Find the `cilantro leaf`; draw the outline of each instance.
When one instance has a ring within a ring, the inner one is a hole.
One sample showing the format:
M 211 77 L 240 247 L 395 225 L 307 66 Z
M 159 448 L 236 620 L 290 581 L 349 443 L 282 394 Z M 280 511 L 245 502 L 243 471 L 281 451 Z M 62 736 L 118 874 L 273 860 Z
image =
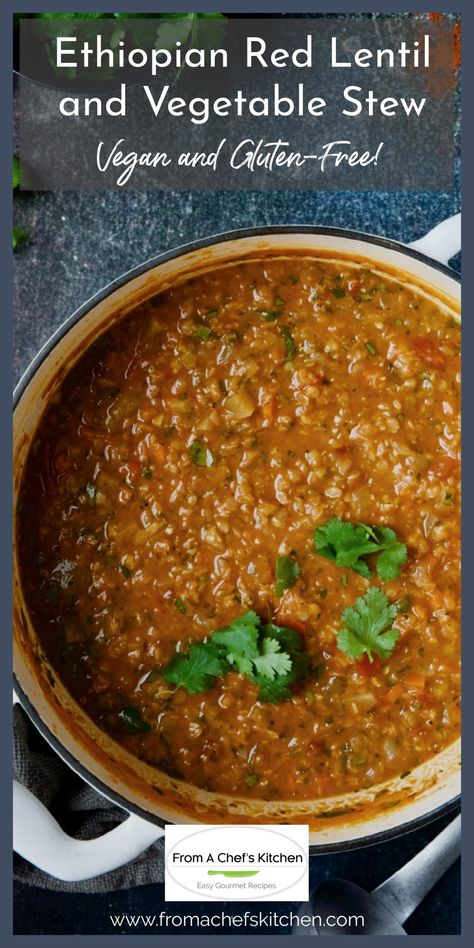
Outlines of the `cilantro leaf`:
M 165 680 L 177 686 L 183 686 L 190 694 L 197 693 L 210 689 L 214 683 L 214 679 L 225 672 L 226 664 L 213 647 L 209 643 L 192 643 L 187 654 L 176 654 L 163 672 Z
M 224 651 L 226 659 L 230 666 L 235 666 L 241 674 L 252 675 L 252 662 L 258 655 L 258 629 L 261 621 L 254 611 L 249 611 L 235 620 L 223 630 L 213 633 L 211 637 L 213 643 Z
M 337 635 L 337 646 L 351 658 L 358 659 L 366 652 L 370 661 L 373 660 L 373 651 L 381 658 L 386 658 L 390 656 L 400 633 L 397 629 L 392 628 L 393 622 L 397 614 L 397 608 L 396 604 L 390 604 L 384 592 L 379 587 L 370 587 L 365 595 L 357 599 L 354 606 L 346 608 L 342 615 L 344 627 Z
M 292 629 L 270 623 L 262 628 L 263 642 L 268 638 L 279 643 L 280 647 L 290 658 L 291 666 L 285 673 L 277 674 L 273 680 L 261 674 L 254 675 L 253 679 L 259 686 L 259 692 L 258 697 L 260 701 L 277 703 L 290 697 L 292 686 L 298 681 L 305 678 L 311 673 L 309 659 L 304 647 L 304 641 L 301 635 Z
M 292 557 L 283 555 L 278 557 L 276 561 L 276 575 L 275 594 L 281 598 L 285 590 L 291 588 L 295 583 L 299 576 L 301 571 L 298 562 Z
M 286 652 L 282 652 L 280 643 L 275 639 L 268 637 L 264 637 L 262 644 L 262 654 L 253 659 L 253 663 L 258 674 L 273 681 L 277 675 L 280 676 L 288 674 L 291 670 L 292 666 L 292 662 L 290 657 Z
M 373 553 L 378 555 L 376 567 L 379 579 L 388 580 L 396 578 L 399 574 L 401 565 L 405 562 L 407 555 L 407 547 L 398 541 L 395 532 L 387 527 L 373 527 L 363 524 L 353 524 L 335 517 L 326 524 L 316 528 L 314 536 L 316 550 L 319 554 L 332 561 L 338 566 L 349 568 L 369 579 L 372 573 L 364 557 Z
M 291 694 L 291 681 L 287 681 L 285 676 L 279 676 L 273 680 L 266 678 L 257 679 L 259 686 L 258 700 L 264 703 L 278 703 L 288 699 Z
M 377 549 L 377 545 L 374 541 L 370 532 L 364 525 L 357 525 L 343 521 L 338 518 L 333 518 L 324 526 L 316 528 L 314 536 L 316 550 L 319 554 L 341 566 L 348 567 L 368 578 L 371 574 L 369 567 L 361 557 L 373 552 Z
M 385 527 L 377 527 L 375 532 L 379 543 L 379 548 L 383 550 L 377 558 L 376 569 L 379 578 L 383 580 L 391 580 L 395 578 L 399 575 L 401 565 L 406 561 L 407 555 L 407 550 L 406 545 L 399 542 L 395 533 L 392 529 Z

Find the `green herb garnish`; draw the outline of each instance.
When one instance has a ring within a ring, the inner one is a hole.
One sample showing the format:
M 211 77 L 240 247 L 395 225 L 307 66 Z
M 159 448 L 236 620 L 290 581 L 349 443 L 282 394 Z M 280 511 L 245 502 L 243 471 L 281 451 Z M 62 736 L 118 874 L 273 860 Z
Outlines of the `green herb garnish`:
M 401 565 L 407 560 L 407 549 L 405 544 L 399 542 L 394 531 L 387 527 L 373 527 L 362 524 L 354 524 L 334 518 L 325 525 L 316 529 L 314 537 L 316 552 L 342 567 L 347 567 L 368 578 L 372 575 L 371 570 L 363 557 L 373 554 L 377 555 L 376 570 L 381 580 L 394 580 L 399 574 Z
M 196 333 L 199 338 L 204 341 L 208 341 L 213 334 L 211 328 L 203 324 L 199 324 L 196 328 Z
M 214 462 L 214 458 L 212 452 L 207 448 L 201 444 L 201 442 L 195 439 L 192 443 L 189 449 L 189 453 L 192 461 L 198 466 L 203 467 L 211 467 Z
M 344 288 L 339 286 L 333 286 L 332 289 L 333 295 L 337 298 L 341 298 L 345 297 L 346 293 Z
M 132 734 L 136 734 L 145 733 L 151 730 L 150 724 L 148 722 L 144 721 L 138 709 L 132 706 L 128 706 L 121 710 L 118 715 L 122 721 L 127 731 Z
M 259 313 L 262 318 L 267 321 L 271 322 L 276 320 L 282 315 L 283 311 L 280 307 L 272 311 L 268 310 L 260 310 Z
M 88 483 L 85 489 L 87 501 L 90 506 L 94 507 L 96 503 L 96 498 L 97 490 L 95 486 Z
M 291 588 L 295 583 L 299 576 L 301 571 L 298 563 L 294 557 L 282 555 L 278 557 L 276 561 L 275 575 L 276 575 L 275 593 L 278 597 L 282 596 L 285 590 Z
M 368 352 L 371 356 L 375 356 L 377 353 L 377 349 L 375 345 L 373 343 L 369 342 L 365 342 L 365 346 Z
M 178 610 L 180 612 L 185 615 L 187 611 L 187 607 L 185 603 L 181 597 L 177 597 L 174 601 L 174 604 Z
M 288 327 L 282 327 L 282 333 L 285 344 L 285 356 L 287 360 L 292 360 L 297 354 L 298 350 L 293 338 L 291 331 Z
M 337 646 L 351 658 L 358 659 L 366 652 L 371 663 L 373 660 L 373 651 L 381 658 L 386 658 L 390 656 L 400 633 L 397 629 L 391 627 L 397 614 L 397 608 L 396 604 L 390 604 L 384 592 L 377 587 L 370 587 L 365 595 L 357 599 L 354 606 L 345 609 L 342 615 L 344 626 L 338 634 L 337 639 Z
M 186 654 L 176 654 L 163 673 L 165 679 L 170 683 L 183 687 L 191 694 L 208 690 L 213 686 L 215 678 L 226 671 L 226 664 L 224 659 L 220 657 L 218 651 L 210 642 L 204 643 L 191 643 L 189 650 Z
M 249 611 L 235 620 L 227 627 L 211 634 L 205 642 L 191 643 L 186 653 L 176 655 L 165 669 L 163 675 L 168 682 L 184 687 L 190 694 L 207 690 L 213 686 L 216 678 L 232 671 L 242 674 L 259 686 L 259 700 L 267 702 L 283 701 L 290 696 L 292 684 L 310 673 L 308 657 L 305 652 L 301 636 L 292 630 L 272 624 L 263 625 L 256 613 Z
M 411 604 L 411 596 L 406 596 L 398 602 L 397 605 L 397 610 L 399 614 L 404 614 L 408 612 L 410 608 Z

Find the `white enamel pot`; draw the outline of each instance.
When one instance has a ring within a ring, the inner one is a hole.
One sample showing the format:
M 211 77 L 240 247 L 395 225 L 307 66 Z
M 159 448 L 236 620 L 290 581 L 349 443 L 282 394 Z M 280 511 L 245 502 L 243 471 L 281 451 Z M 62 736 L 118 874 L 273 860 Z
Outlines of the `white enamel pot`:
M 59 755 L 92 786 L 131 815 L 118 827 L 97 840 L 83 842 L 68 838 L 38 800 L 22 786 L 14 786 L 14 849 L 25 858 L 53 876 L 70 881 L 89 878 L 127 863 L 163 835 L 165 822 L 192 823 L 309 823 L 312 851 L 319 852 L 343 850 L 378 842 L 411 830 L 458 805 L 460 789 L 460 749 L 458 741 L 406 776 L 364 791 L 312 802 L 281 801 L 268 803 L 228 797 L 200 790 L 162 773 L 133 757 L 96 726 L 67 692 L 41 650 L 23 598 L 17 561 L 14 565 L 14 667 L 16 696 L 35 724 Z M 89 343 L 119 316 L 145 298 L 186 277 L 252 255 L 283 254 L 294 251 L 337 259 L 344 257 L 396 275 L 397 279 L 416 287 L 457 319 L 460 311 L 460 278 L 446 264 L 460 248 L 460 214 L 439 224 L 429 234 L 409 246 L 378 237 L 347 231 L 307 226 L 257 229 L 227 233 L 193 243 L 156 257 L 118 279 L 86 303 L 58 329 L 27 370 L 15 393 L 14 436 L 15 493 L 18 489 L 27 452 L 41 416 L 61 378 Z

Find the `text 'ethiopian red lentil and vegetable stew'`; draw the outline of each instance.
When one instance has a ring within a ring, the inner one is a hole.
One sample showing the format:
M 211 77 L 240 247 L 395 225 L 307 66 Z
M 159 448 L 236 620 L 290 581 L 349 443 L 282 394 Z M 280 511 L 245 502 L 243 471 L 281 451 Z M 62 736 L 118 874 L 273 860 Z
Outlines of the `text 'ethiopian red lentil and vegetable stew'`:
M 23 585 L 31 616 L 45 650 L 66 684 L 97 724 L 140 759 L 208 791 L 266 799 L 314 799 L 365 788 L 406 772 L 452 743 L 459 730 L 459 323 L 417 290 L 351 262 L 289 256 L 244 261 L 192 278 L 139 306 L 95 341 L 67 375 L 32 444 L 20 496 L 19 537 Z

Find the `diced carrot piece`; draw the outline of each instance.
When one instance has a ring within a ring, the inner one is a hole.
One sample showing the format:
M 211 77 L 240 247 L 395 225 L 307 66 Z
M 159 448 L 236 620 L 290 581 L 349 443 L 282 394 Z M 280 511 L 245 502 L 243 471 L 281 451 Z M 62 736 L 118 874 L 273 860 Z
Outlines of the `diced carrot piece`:
M 410 690 L 423 691 L 425 687 L 426 681 L 426 677 L 421 674 L 413 673 L 404 676 L 403 682 Z
M 387 700 L 391 703 L 395 703 L 398 699 L 404 692 L 406 687 L 404 683 L 400 682 L 391 687 L 387 694 Z
M 271 395 L 269 399 L 266 401 L 262 407 L 262 413 L 265 420 L 273 421 L 276 416 L 276 410 L 277 404 L 275 395 Z
M 158 465 L 164 464 L 166 460 L 166 447 L 162 444 L 157 442 L 149 445 L 148 450 L 149 457 L 152 462 Z

